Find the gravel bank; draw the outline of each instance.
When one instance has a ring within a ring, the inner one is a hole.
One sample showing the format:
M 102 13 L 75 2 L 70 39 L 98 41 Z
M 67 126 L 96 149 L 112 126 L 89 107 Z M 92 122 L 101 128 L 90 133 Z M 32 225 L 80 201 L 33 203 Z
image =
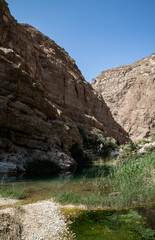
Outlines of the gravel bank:
M 10 205 L 14 204 L 18 202 L 18 200 L 11 199 L 7 198 L 0 197 L 0 206 L 5 205 Z
M 67 232 L 67 229 L 65 220 L 61 212 L 60 207 L 59 205 L 50 200 L 47 201 L 41 201 L 33 204 L 29 204 L 21 207 L 18 211 L 14 208 L 10 208 L 3 210 L 0 211 L 0 215 L 2 213 L 9 213 L 12 217 L 17 216 L 20 221 L 20 223 L 22 227 L 21 240 L 66 240 L 68 239 L 64 237 L 64 233 Z

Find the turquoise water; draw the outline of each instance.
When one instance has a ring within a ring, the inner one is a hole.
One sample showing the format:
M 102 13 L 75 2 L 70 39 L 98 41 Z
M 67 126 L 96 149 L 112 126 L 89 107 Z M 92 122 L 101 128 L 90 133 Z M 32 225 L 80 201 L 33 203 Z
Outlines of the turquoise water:
M 25 191 L 27 195 L 27 198 L 23 201 L 30 202 L 30 201 L 43 200 L 48 198 L 54 193 L 64 191 L 73 191 L 77 193 L 88 192 L 90 192 L 92 188 L 92 184 L 96 180 L 96 176 L 99 176 L 101 172 L 105 172 L 105 176 L 106 174 L 107 176 L 112 169 L 112 167 L 106 166 L 95 166 L 81 170 L 76 171 L 78 172 L 70 173 L 68 172 L 53 176 L 36 176 L 32 178 L 32 177 L 24 174 L 16 175 L 5 175 L 1 176 L 1 183 L 2 183 L 1 187 L 5 186 L 6 188 L 8 187 L 17 188 L 21 189 Z

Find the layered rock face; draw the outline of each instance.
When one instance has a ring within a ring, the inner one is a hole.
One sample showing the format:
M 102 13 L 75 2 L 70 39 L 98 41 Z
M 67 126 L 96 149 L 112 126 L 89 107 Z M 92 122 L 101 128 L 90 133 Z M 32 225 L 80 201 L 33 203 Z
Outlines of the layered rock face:
M 150 133 L 150 129 L 155 125 L 155 54 L 152 55 L 128 66 L 122 66 L 105 71 L 102 72 L 97 78 L 93 79 L 92 84 L 93 88 L 100 93 L 103 97 L 105 101 L 110 108 L 115 119 L 129 134 L 132 140 L 141 140 L 149 137 Z
M 60 47 L 53 41 L 31 26 L 24 24 L 18 24 L 16 20 L 11 16 L 6 2 L 1 0 L 0 7 L 0 171 L 13 171 L 24 170 L 24 162 L 35 158 L 46 159 L 50 159 L 57 162 L 61 169 L 67 169 L 76 164 L 71 156 L 70 150 L 73 145 L 82 146 L 82 139 L 78 130 L 78 126 L 88 129 L 95 128 L 100 129 L 105 136 L 110 136 L 123 143 L 129 140 L 128 135 L 114 120 L 109 109 L 99 94 L 94 91 L 90 84 L 85 81 L 74 60 L 70 58 L 64 49 Z

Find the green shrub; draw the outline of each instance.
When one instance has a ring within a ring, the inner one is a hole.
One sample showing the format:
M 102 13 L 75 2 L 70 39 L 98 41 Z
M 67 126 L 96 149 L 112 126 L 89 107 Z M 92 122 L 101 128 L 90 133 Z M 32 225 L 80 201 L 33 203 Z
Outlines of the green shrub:
M 87 137 L 87 148 L 90 149 L 94 150 L 95 153 L 99 156 L 104 157 L 108 157 L 110 155 L 111 151 L 117 148 L 118 147 L 115 140 L 113 138 L 107 137 L 103 137 L 103 136 L 100 131 L 94 128 L 90 133 L 89 137 Z
M 105 157 L 109 156 L 111 151 L 118 147 L 115 140 L 114 139 L 109 137 L 106 138 L 102 135 L 101 131 L 97 130 L 96 128 L 92 129 L 92 131 L 88 133 L 82 128 L 79 128 L 79 131 L 82 137 L 83 141 L 83 147 L 86 149 L 90 149 L 96 154 L 99 156 Z

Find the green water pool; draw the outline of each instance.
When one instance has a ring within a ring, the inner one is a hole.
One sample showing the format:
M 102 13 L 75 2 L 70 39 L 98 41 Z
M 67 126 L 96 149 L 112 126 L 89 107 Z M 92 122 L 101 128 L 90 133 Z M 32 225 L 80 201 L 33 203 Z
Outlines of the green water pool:
M 155 240 L 155 230 L 152 229 L 148 223 L 146 218 L 140 215 L 137 211 L 133 210 L 116 211 L 94 210 L 85 211 L 83 210 L 78 213 L 76 217 L 75 216 L 71 217 L 72 223 L 69 227 L 70 231 L 71 231 L 76 235 L 75 239 L 78 240 L 134 240 Z

